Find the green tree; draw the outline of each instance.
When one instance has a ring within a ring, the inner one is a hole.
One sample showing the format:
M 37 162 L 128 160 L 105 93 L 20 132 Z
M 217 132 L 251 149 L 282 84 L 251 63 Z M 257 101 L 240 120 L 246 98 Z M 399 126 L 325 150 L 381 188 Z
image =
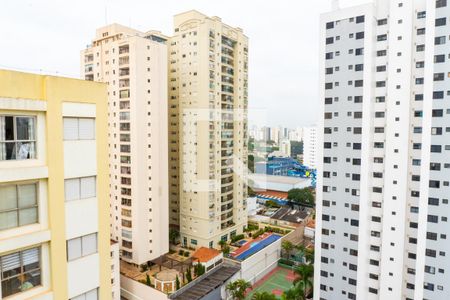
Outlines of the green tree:
M 291 241 L 285 240 L 284 240 L 281 245 L 281 247 L 285 253 L 286 254 L 286 258 L 289 259 L 290 255 L 290 254 L 294 248 L 294 246 Z
M 149 286 L 151 286 L 151 283 L 150 278 L 148 274 L 146 274 L 146 284 Z
M 180 235 L 178 230 L 171 228 L 169 231 L 169 239 L 171 243 L 175 245 L 177 240 L 178 239 Z
M 253 154 L 249 154 L 248 157 L 248 169 L 253 173 L 255 172 L 254 165 L 254 156 Z
M 283 292 L 282 296 L 281 297 L 282 300 L 305 300 L 304 293 L 302 289 L 299 285 L 294 285 L 294 286 L 287 290 Z
M 224 247 L 227 243 L 225 240 L 220 240 L 218 243 L 221 249 L 222 251 Z
M 277 300 L 276 296 L 270 293 L 266 292 L 257 292 L 252 295 L 251 300 Z
M 176 289 L 177 291 L 180 287 L 180 283 L 178 275 L 176 277 L 176 282 L 175 280 L 176 285 Z
M 303 295 L 305 299 L 311 292 L 313 288 L 313 283 L 312 278 L 314 274 L 314 269 L 313 265 L 310 265 L 304 264 L 294 268 L 294 273 L 298 276 L 294 281 L 294 285 L 298 286 L 303 292 Z
M 288 191 L 288 196 L 287 198 L 292 201 L 301 204 L 314 205 L 314 196 L 311 190 L 312 189 L 307 188 L 297 189 L 299 188 L 295 188 Z
M 245 297 L 245 293 L 247 289 L 251 288 L 251 284 L 245 280 L 243 279 L 238 279 L 238 280 L 231 282 L 226 286 L 226 290 L 230 293 L 233 299 L 234 300 L 243 300 Z
M 186 279 L 188 282 L 188 283 L 192 281 L 192 278 L 191 267 L 189 266 L 186 272 Z

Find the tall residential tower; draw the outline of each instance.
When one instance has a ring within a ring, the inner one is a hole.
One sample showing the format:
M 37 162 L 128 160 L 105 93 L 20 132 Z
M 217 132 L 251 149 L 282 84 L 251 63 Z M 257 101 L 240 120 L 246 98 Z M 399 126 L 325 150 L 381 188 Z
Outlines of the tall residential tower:
M 225 24 L 217 17 L 208 17 L 196 11 L 189 11 L 175 16 L 174 21 L 174 36 L 170 39 L 169 58 L 169 118 L 170 192 L 171 209 L 177 210 L 171 216 L 171 223 L 179 225 L 183 245 L 194 247 L 202 246 L 217 247 L 220 240 L 226 240 L 242 232 L 247 223 L 246 206 L 247 188 L 246 184 L 247 158 L 248 48 L 248 39 L 240 28 L 234 28 Z
M 320 26 L 320 73 L 322 118 L 319 134 L 319 178 L 317 188 L 317 223 L 315 285 L 314 299 L 450 299 L 450 266 L 447 259 L 450 254 L 449 198 L 450 158 L 450 64 L 449 60 L 450 44 L 450 7 L 445 0 L 406 1 L 402 0 L 378 0 L 373 3 L 334 11 L 322 15 Z
M 141 264 L 154 259 L 168 252 L 168 199 L 167 92 L 167 53 L 166 38 L 157 32 L 141 32 L 116 24 L 97 29 L 96 36 L 91 45 L 81 52 L 82 78 L 107 83 L 108 93 L 108 129 L 109 155 L 104 158 L 109 160 L 110 185 L 111 238 L 119 242 L 122 260 L 136 264 Z

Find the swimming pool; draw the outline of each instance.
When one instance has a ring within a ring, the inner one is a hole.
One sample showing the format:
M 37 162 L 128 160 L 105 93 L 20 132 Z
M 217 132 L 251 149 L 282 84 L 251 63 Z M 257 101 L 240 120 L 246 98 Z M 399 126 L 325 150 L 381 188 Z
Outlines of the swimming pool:
M 281 238 L 282 237 L 276 234 L 272 234 L 270 235 L 264 239 L 259 241 L 256 241 L 250 244 L 248 249 L 234 257 L 234 258 L 242 261 L 269 245 Z

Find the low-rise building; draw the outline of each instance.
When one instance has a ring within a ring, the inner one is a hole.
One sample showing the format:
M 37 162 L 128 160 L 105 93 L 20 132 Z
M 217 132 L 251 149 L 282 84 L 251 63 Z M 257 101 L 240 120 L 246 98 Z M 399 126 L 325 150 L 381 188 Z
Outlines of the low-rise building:
M 192 258 L 194 262 L 202 264 L 205 268 L 206 272 L 210 271 L 216 266 L 217 266 L 223 262 L 223 253 L 220 251 L 212 248 L 200 247 L 200 248 L 196 250 L 192 256 Z

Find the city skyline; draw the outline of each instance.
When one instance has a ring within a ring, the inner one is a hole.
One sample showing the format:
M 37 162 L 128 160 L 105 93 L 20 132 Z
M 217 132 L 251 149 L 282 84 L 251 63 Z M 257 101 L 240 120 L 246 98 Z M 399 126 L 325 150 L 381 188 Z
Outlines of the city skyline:
M 124 6 L 115 0 L 96 2 L 80 1 L 78 5 L 69 9 L 62 3 L 49 0 L 39 1 L 39 5 L 31 1 L 3 3 L 4 8 L 0 13 L 0 32 L 4 42 L 16 46 L 0 48 L 0 54 L 8 58 L 0 67 L 20 71 L 80 78 L 79 51 L 91 43 L 92 30 L 109 24 L 116 23 L 143 31 L 156 30 L 168 36 L 173 35 L 172 16 L 184 11 L 194 9 L 207 15 L 221 17 L 224 22 L 243 28 L 251 42 L 249 68 L 251 79 L 250 85 L 254 88 L 249 91 L 249 124 L 276 126 L 280 125 L 293 128 L 312 125 L 318 121 L 318 71 L 316 67 L 318 60 L 318 30 L 319 14 L 329 10 L 331 1 L 323 0 L 300 4 L 294 1 L 287 1 L 274 7 L 268 3 L 258 3 L 258 14 L 254 14 L 255 2 L 230 1 L 227 6 L 218 8 L 216 4 L 199 1 L 182 2 L 178 1 L 170 1 L 161 4 L 150 1 L 133 1 Z M 342 5 L 351 5 L 369 0 L 346 0 Z M 280 45 L 279 41 L 283 41 L 282 49 L 293 49 L 280 55 Z M 280 110 L 281 106 L 293 108 L 288 110 Z M 53 55 L 64 52 L 64 56 Z M 309 11 L 303 16 L 301 11 Z M 296 39 L 291 33 L 296 32 Z

